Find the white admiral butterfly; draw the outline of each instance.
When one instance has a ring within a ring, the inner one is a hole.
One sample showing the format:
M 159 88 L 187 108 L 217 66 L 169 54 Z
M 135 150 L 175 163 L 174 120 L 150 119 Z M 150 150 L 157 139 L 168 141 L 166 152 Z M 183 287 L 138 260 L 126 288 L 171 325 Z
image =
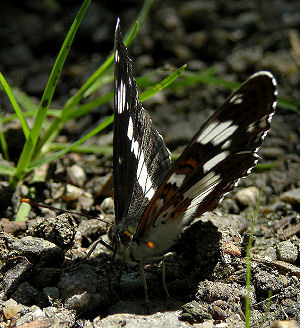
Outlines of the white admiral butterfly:
M 113 249 L 117 257 L 127 264 L 139 264 L 142 270 L 143 264 L 162 257 L 171 246 L 175 244 L 184 228 L 203 213 L 214 209 L 222 196 L 233 188 L 241 177 L 246 176 L 256 164 L 259 158 L 257 152 L 270 128 L 270 123 L 275 109 L 277 96 L 276 81 L 271 73 L 263 71 L 254 74 L 237 90 L 223 104 L 208 120 L 196 134 L 178 159 L 171 165 L 168 151 L 161 136 L 152 125 L 151 119 L 139 100 L 136 82 L 133 76 L 131 60 L 128 56 L 127 48 L 123 43 L 118 19 L 115 34 L 115 77 L 113 162 L 115 217 L 117 225 L 110 233 Z

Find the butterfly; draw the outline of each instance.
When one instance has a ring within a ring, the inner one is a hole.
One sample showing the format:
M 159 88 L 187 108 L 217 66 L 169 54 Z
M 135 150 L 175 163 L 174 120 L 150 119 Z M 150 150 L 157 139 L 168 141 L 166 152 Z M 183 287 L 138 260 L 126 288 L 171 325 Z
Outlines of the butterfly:
M 133 76 L 132 62 L 128 55 L 128 51 L 122 40 L 120 28 L 120 20 L 118 19 L 115 32 L 114 51 L 115 64 L 114 69 L 114 108 L 113 173 L 115 215 L 116 225 L 109 234 L 116 257 L 130 265 L 139 264 L 146 292 L 146 283 L 143 277 L 143 265 L 157 259 L 161 259 L 168 249 L 176 243 L 183 229 L 204 212 L 213 210 L 222 196 L 234 188 L 239 179 L 249 174 L 259 159 L 257 152 L 268 132 L 277 101 L 277 91 L 275 78 L 270 72 L 261 71 L 253 75 L 236 90 L 203 125 L 184 150 L 181 156 L 171 165 L 169 152 L 160 134 L 154 127 L 149 115 L 140 102 L 136 82 Z M 149 297 L 145 294 L 146 303 Z

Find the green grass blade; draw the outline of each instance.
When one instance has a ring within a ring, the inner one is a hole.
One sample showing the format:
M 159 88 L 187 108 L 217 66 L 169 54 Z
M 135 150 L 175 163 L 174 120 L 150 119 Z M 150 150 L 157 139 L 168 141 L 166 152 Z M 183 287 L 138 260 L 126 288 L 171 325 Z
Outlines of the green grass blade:
M 172 88 L 177 88 L 186 87 L 190 85 L 199 84 L 197 83 L 206 84 L 212 84 L 230 89 L 230 90 L 234 90 L 240 86 L 240 83 L 223 79 L 218 78 L 214 76 L 215 72 L 214 68 L 212 67 L 200 72 L 196 72 L 186 71 L 182 74 L 183 78 L 175 83 L 173 83 Z
M 96 98 L 80 106 L 74 111 L 70 117 L 70 119 L 74 119 L 79 117 L 85 115 L 95 108 L 102 105 L 102 104 L 106 103 L 113 98 L 113 91 L 112 91 L 101 97 Z
M 85 98 L 89 97 L 91 95 L 100 89 L 105 85 L 113 83 L 114 78 L 110 67 L 108 71 L 104 73 L 104 75 L 99 77 L 89 89 L 85 92 L 84 97 Z
M 140 98 L 141 102 L 143 102 L 158 92 L 164 89 L 174 82 L 183 72 L 185 69 L 187 65 L 184 65 L 171 74 L 166 78 L 152 87 L 142 93 L 139 98 Z
M 106 154 L 111 155 L 113 154 L 113 148 L 112 146 L 108 146 L 88 145 L 80 145 L 74 146 L 73 144 L 72 149 L 73 152 L 82 153 L 102 154 Z M 65 149 L 65 148 L 70 146 L 70 144 L 60 143 L 51 143 L 51 150 L 56 150 L 54 151 Z
M 259 163 L 261 164 L 257 164 L 253 169 L 253 172 L 261 172 L 270 170 L 278 165 L 275 163 Z
M 250 234 L 247 248 L 246 261 L 246 286 L 247 292 L 246 296 L 245 317 L 245 326 L 246 328 L 250 328 L 250 323 L 251 307 L 250 303 L 251 283 L 251 251 L 253 238 L 253 234 L 259 210 L 263 192 L 264 188 L 264 183 L 261 187 L 256 205 L 252 219 L 251 226 Z
M 22 111 L 19 106 L 7 82 L 1 72 L 0 75 L 0 81 L 6 93 L 15 112 L 21 124 L 24 135 L 27 140 L 29 137 L 30 131 L 25 118 Z
M 58 79 L 61 71 L 64 64 L 73 40 L 82 19 L 89 5 L 91 0 L 85 0 L 82 5 L 64 41 L 54 65 L 49 78 L 40 103 L 35 121 L 32 129 L 29 136 L 26 141 L 24 147 L 17 165 L 16 171 L 14 177 L 10 181 L 11 184 L 14 185 L 21 179 L 23 178 L 24 174 L 27 169 L 30 162 L 44 121 L 55 90 Z
M 97 127 L 91 131 L 86 135 L 82 138 L 65 148 L 45 158 L 35 161 L 31 163 L 28 169 L 28 173 L 29 172 L 35 168 L 40 166 L 53 160 L 58 158 L 67 153 L 71 151 L 73 151 L 74 147 L 76 147 L 80 145 L 86 141 L 90 138 L 98 133 L 108 126 L 113 122 L 113 115 L 111 115 L 111 116 Z
M 13 120 L 18 118 L 16 114 L 11 114 L 11 115 L 4 117 L 0 117 L 0 124 L 5 124 L 10 122 Z M 47 113 L 47 117 L 48 116 L 58 117 L 60 114 L 61 110 L 53 109 L 48 109 Z M 35 117 L 37 112 L 37 110 L 32 110 L 34 111 L 27 111 L 22 114 L 26 117 Z

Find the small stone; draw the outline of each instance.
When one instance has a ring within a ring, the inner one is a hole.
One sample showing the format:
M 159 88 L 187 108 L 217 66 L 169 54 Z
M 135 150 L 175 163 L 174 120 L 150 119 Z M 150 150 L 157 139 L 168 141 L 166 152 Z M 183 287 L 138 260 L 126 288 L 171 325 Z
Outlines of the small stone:
M 84 195 L 84 196 L 92 198 L 92 195 L 73 185 L 69 184 L 67 184 L 65 189 L 65 193 L 62 198 L 67 201 L 74 201 L 78 200 L 80 196 Z
M 6 319 L 8 320 L 14 317 L 17 313 L 21 311 L 23 307 L 19 304 L 13 299 L 8 299 L 10 300 L 5 301 L 2 308 L 3 313 Z
M 222 249 L 224 254 L 228 254 L 234 256 L 241 256 L 241 252 L 238 246 L 231 242 L 227 242 L 222 245 Z
M 114 202 L 112 198 L 110 197 L 108 197 L 104 199 L 100 206 L 100 208 L 105 212 L 103 213 L 110 214 L 114 214 Z
M 96 197 L 111 197 L 113 193 L 113 178 L 112 174 L 109 174 L 103 177 L 96 177 L 93 182 L 93 187 L 91 188 Z
M 186 304 L 182 306 L 182 311 L 179 317 L 179 319 L 183 321 L 187 321 L 191 324 L 196 323 L 200 323 L 206 320 L 208 320 L 212 319 L 212 316 L 208 313 L 207 309 L 197 302 L 196 301 L 192 301 L 192 302 Z
M 2 286 L 1 286 L 4 292 L 9 294 L 15 291 L 18 287 L 23 278 L 26 274 L 32 267 L 32 265 L 25 256 L 11 256 L 4 266 L 1 269 L 1 274 L 3 275 L 2 282 Z
M 30 228 L 29 232 L 31 236 L 42 238 L 51 242 L 65 250 L 69 249 L 73 243 L 76 231 L 76 224 L 72 216 L 68 213 L 64 213 L 60 215 L 53 218 L 44 218 L 37 220 L 35 225 Z
M 64 260 L 64 253 L 62 249 L 58 247 L 53 243 L 43 239 L 29 236 L 27 236 L 19 239 L 15 238 L 11 238 L 7 239 L 7 243 L 9 251 L 16 251 L 18 252 L 28 259 L 31 263 L 49 267 L 60 267 Z
M 87 178 L 84 169 L 80 166 L 75 164 L 68 168 L 67 169 L 67 173 L 69 178 L 72 183 L 73 184 L 77 186 L 82 187 L 86 181 Z
M 300 204 L 300 188 L 295 188 L 297 189 L 292 189 L 282 194 L 280 197 L 281 200 L 289 203 L 293 205 L 296 204 Z
M 83 264 L 67 272 L 62 276 L 58 285 L 64 305 L 69 309 L 72 309 L 79 312 L 84 312 L 91 311 L 98 308 L 107 307 L 110 302 L 110 298 L 106 278 L 100 276 L 98 271 L 97 273 L 95 269 L 88 265 Z
M 276 250 L 274 247 L 269 247 L 261 253 L 261 257 L 265 260 L 269 262 L 273 261 L 277 259 L 277 255 Z
M 293 263 L 297 260 L 298 254 L 298 249 L 291 241 L 287 240 L 287 241 L 280 242 L 277 246 L 277 249 L 278 259 L 289 263 Z
M 300 327 L 296 321 L 292 320 L 281 321 L 277 320 L 279 321 L 275 321 L 271 323 L 271 328 L 298 328 Z
M 256 204 L 257 200 L 259 196 L 259 189 L 253 186 L 247 188 L 245 188 L 238 191 L 235 195 L 236 200 L 237 200 L 241 205 L 249 207 L 248 206 L 254 207 Z

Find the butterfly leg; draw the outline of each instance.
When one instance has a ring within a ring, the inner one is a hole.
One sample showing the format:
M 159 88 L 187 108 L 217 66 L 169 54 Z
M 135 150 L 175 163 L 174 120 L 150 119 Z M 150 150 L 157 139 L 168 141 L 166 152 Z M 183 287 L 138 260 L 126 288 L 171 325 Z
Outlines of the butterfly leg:
M 163 256 L 162 261 L 162 284 L 167 298 L 170 298 L 169 293 L 167 288 L 165 279 L 166 275 L 166 271 L 165 260 Z
M 74 269 L 81 265 L 82 264 L 88 259 L 89 259 L 91 255 L 95 249 L 98 244 L 101 243 L 103 246 L 103 242 L 106 246 L 107 244 L 101 239 L 99 239 L 95 241 L 92 245 L 90 249 L 83 259 L 82 259 L 77 263 L 68 267 L 70 269 Z
M 116 250 L 113 250 L 112 260 L 107 271 L 107 279 L 110 296 L 112 298 L 119 299 L 119 297 L 116 291 L 113 289 L 111 281 L 111 277 L 113 272 L 113 265 L 115 260 L 116 254 Z M 119 281 L 121 280 L 122 269 L 120 268 L 119 276 L 120 280 Z
M 140 272 L 141 278 L 143 282 L 144 291 L 145 295 L 145 302 L 147 306 L 149 312 L 150 314 L 150 309 L 148 296 L 148 292 L 147 283 L 145 278 L 144 271 L 143 263 L 144 262 L 140 261 Z

